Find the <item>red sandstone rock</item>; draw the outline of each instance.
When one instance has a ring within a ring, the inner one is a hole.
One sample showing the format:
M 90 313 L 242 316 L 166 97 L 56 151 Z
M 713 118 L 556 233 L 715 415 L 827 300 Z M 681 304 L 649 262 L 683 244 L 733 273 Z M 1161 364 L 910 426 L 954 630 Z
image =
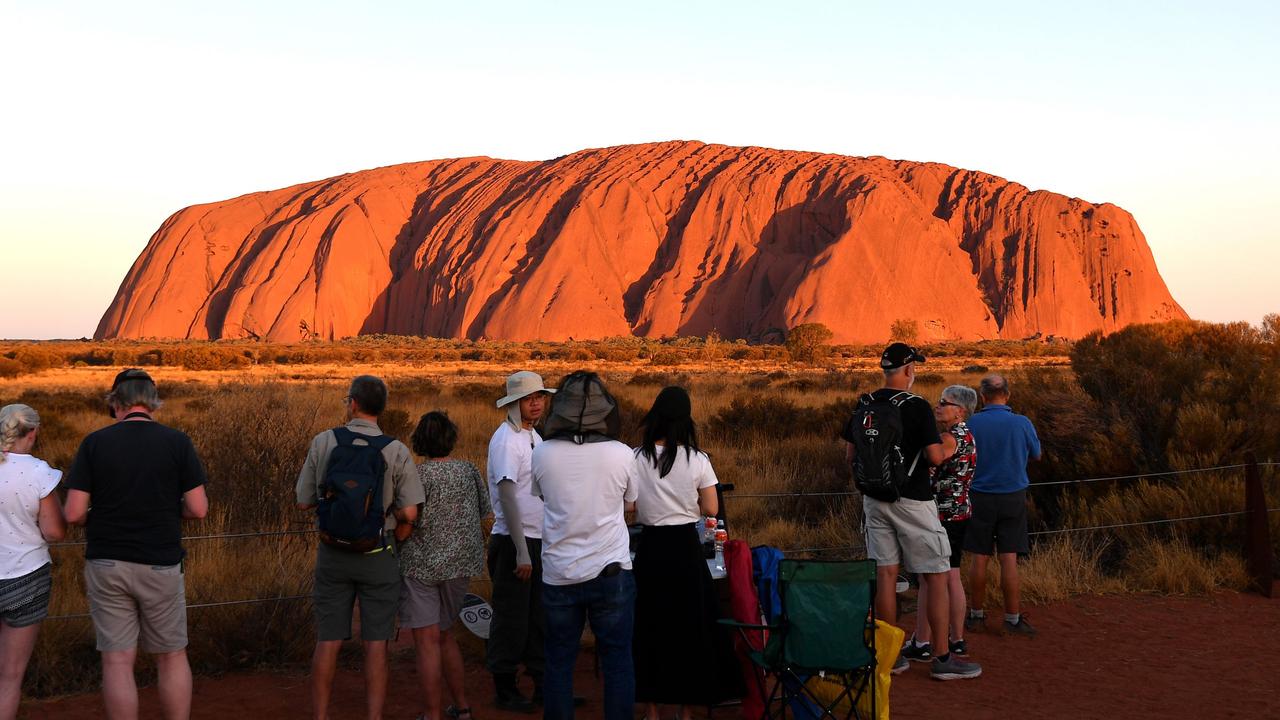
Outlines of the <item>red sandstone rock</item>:
M 300 338 L 303 326 L 323 339 L 377 333 L 520 340 L 719 333 L 726 338 L 752 338 L 807 322 L 826 323 L 838 342 L 882 342 L 896 319 L 916 319 L 923 339 L 1023 338 L 1039 333 L 1073 338 L 1134 323 L 1187 317 L 1161 279 L 1145 239 L 1129 212 L 1026 187 L 986 174 L 935 164 L 681 142 L 590 149 L 541 163 L 465 158 L 385 167 L 180 210 L 161 226 L 133 266 L 99 325 L 95 337 Z

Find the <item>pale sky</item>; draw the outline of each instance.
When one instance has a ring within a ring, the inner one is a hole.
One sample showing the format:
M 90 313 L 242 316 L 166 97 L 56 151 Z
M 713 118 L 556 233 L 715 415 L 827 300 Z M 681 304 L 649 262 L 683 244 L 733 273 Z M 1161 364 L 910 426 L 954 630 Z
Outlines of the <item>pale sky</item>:
M 909 3 L 843 2 L 409 2 L 73 2 L 0 0 L 0 260 L 0 338 L 89 337 L 131 264 L 161 222 L 178 208 L 383 165 L 473 154 L 534 161 L 585 148 L 676 139 L 939 162 L 992 173 L 1030 187 L 1122 206 L 1135 216 L 1175 297 L 1196 319 L 1254 321 L 1280 308 L 1274 277 L 1280 264 L 1280 2 Z

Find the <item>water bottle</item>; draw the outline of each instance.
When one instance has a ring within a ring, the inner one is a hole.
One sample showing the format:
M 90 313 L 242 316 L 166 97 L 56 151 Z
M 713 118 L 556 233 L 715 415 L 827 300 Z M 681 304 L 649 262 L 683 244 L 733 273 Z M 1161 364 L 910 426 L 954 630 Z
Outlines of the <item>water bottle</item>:
M 716 520 L 716 525 L 714 533 L 714 549 L 716 553 L 722 553 L 727 539 L 727 533 L 723 519 Z
M 707 517 L 703 519 L 702 525 L 701 540 L 703 548 L 703 553 L 705 558 L 713 558 L 715 552 L 714 545 L 716 526 L 716 519 L 713 517 Z

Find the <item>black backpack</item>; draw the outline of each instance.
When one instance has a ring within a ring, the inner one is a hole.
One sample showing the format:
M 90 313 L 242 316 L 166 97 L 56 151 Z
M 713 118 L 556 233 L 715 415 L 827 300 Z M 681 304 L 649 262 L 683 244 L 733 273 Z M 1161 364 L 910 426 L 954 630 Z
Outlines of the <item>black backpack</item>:
M 332 429 L 338 444 L 330 454 L 317 506 L 320 541 L 331 546 L 353 552 L 367 552 L 384 546 L 384 522 L 390 508 L 383 508 L 383 483 L 387 465 L 381 451 L 395 439 L 387 435 L 373 436 L 356 433 L 344 427 Z
M 903 454 L 904 433 L 900 406 L 915 395 L 904 391 L 885 399 L 877 399 L 874 395 L 865 394 L 860 398 L 850 424 L 850 439 L 854 447 L 853 476 L 856 487 L 865 495 L 886 502 L 896 502 L 920 459 L 919 451 L 908 467 Z

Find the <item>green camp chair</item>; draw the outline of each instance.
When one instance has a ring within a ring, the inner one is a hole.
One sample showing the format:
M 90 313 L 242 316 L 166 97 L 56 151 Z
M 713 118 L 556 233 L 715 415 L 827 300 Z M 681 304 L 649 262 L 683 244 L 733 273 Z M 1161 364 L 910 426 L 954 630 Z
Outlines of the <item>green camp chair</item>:
M 753 625 L 723 619 L 719 622 L 737 628 L 746 642 L 750 631 L 768 630 L 768 639 L 763 649 L 749 653 L 761 691 L 767 700 L 762 718 L 860 718 L 856 700 L 871 687 L 875 675 L 874 606 L 875 561 L 782 560 L 779 570 L 781 612 L 771 625 Z M 819 675 L 843 687 L 834 697 L 820 698 L 805 687 L 808 678 Z M 870 718 L 877 717 L 873 691 Z

